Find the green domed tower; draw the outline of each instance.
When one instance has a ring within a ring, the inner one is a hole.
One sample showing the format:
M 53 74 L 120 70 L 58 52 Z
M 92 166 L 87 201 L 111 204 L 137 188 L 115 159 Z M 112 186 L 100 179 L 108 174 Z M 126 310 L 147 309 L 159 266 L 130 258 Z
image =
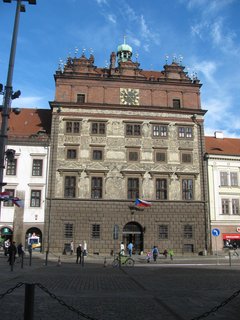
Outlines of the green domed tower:
M 125 41 L 125 36 L 124 38 L 124 43 L 118 46 L 117 54 L 118 62 L 118 63 L 123 62 L 131 61 L 132 54 L 132 50 L 131 46 L 127 45 Z

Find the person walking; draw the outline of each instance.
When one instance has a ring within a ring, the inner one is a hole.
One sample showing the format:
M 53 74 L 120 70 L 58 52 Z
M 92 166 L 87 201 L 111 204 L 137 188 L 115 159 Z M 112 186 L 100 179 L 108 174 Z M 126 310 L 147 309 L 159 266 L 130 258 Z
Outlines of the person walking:
M 77 255 L 76 263 L 78 264 L 78 261 L 81 265 L 82 259 L 82 255 L 83 249 L 82 251 L 82 246 L 83 245 L 79 244 L 76 251 Z
M 167 249 L 166 248 L 163 253 L 163 254 L 166 260 L 168 253 Z
M 159 252 L 157 247 L 155 245 L 152 250 L 153 258 L 154 262 L 158 261 L 157 260 L 157 259 Z
M 121 242 L 120 247 L 120 255 L 124 256 L 125 254 L 125 247 L 123 242 Z
M 174 253 L 172 249 L 170 249 L 168 253 L 169 253 L 170 259 L 173 260 Z
M 71 241 L 70 246 L 70 255 L 72 255 L 74 251 L 74 246 L 73 241 Z
M 16 242 L 11 242 L 9 247 L 8 249 L 9 257 L 8 259 L 9 265 L 13 265 L 15 261 L 17 250 L 15 243 Z
M 85 239 L 84 241 L 83 252 L 83 256 L 87 256 L 87 243 Z
M 131 257 L 132 256 L 133 246 L 132 242 L 129 243 L 127 249 L 128 247 L 129 256 Z
M 8 255 L 8 251 L 10 244 L 10 240 L 8 239 L 4 241 L 4 255 L 7 256 Z
M 17 249 L 18 257 L 21 258 L 24 252 L 22 243 L 19 243 L 17 247 Z

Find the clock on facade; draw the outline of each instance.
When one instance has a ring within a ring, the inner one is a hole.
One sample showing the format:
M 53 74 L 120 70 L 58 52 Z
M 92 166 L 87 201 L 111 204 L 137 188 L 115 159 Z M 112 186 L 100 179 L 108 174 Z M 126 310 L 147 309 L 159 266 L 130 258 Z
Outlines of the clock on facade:
M 121 88 L 120 91 L 120 103 L 126 105 L 139 105 L 139 89 Z

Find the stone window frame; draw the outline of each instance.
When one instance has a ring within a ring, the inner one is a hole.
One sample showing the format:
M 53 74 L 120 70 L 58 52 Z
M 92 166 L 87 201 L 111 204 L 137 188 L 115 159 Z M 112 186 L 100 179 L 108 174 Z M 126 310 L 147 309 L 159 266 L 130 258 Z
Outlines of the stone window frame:
M 194 136 L 193 131 L 193 126 L 181 125 L 177 125 L 177 129 L 178 139 L 183 140 L 193 140 Z
M 163 224 L 159 224 L 158 227 L 158 240 L 168 240 L 169 238 L 169 224 L 165 223 L 161 223 Z
M 234 171 L 231 171 L 230 174 L 230 183 L 231 187 L 238 187 L 239 185 L 238 172 Z
M 91 238 L 94 240 L 100 240 L 101 238 L 101 224 L 97 223 L 95 223 L 91 225 Z
M 64 232 L 64 239 L 71 239 L 71 241 L 74 237 L 74 223 L 70 222 L 67 222 L 67 221 L 63 223 L 64 230 L 63 234 Z
M 104 161 L 104 147 L 93 146 L 91 150 L 91 160 L 94 161 Z M 101 158 L 95 157 L 95 155 L 99 152 L 101 152 Z
M 66 147 L 65 152 L 67 161 L 68 160 L 74 160 L 78 159 L 78 148 L 76 147 Z M 75 156 L 71 156 L 74 155 L 75 152 Z
M 228 198 L 221 198 L 221 215 L 230 215 L 230 199 Z
M 81 131 L 81 120 L 69 119 L 64 119 L 65 133 L 65 134 L 70 135 L 79 135 Z
M 159 163 L 167 163 L 167 148 L 154 148 L 154 162 Z M 157 160 L 158 154 L 164 154 L 164 159 L 163 161 Z
M 19 159 L 14 158 L 16 159 L 10 160 L 12 161 L 8 160 L 7 159 L 6 170 L 6 175 L 16 176 L 17 174 L 17 166 L 18 162 L 17 160 Z
M 169 196 L 169 178 L 167 176 L 163 175 L 164 176 L 156 176 L 155 179 L 155 196 L 156 200 L 168 200 Z M 161 180 L 166 182 L 166 187 L 167 188 L 163 189 L 157 188 L 157 182 Z M 165 189 L 166 194 L 166 197 L 160 198 L 162 197 L 157 197 L 158 192 L 164 192 Z
M 133 162 L 140 162 L 140 148 L 136 147 L 127 147 L 127 153 L 126 151 L 127 161 L 132 163 Z M 132 155 L 135 154 L 137 155 L 136 159 L 133 159 L 132 161 L 131 157 L 131 153 Z
M 181 109 L 181 99 L 177 98 L 174 98 L 172 101 L 172 105 L 173 109 Z
M 180 151 L 181 163 L 184 164 L 192 164 L 193 162 L 193 152 L 189 150 L 182 150 Z
M 229 186 L 228 179 L 228 172 L 226 171 L 220 171 L 219 176 L 220 174 L 220 186 L 222 187 Z
M 42 195 L 42 190 L 40 189 L 35 189 L 35 188 L 30 190 L 30 206 L 31 208 L 35 207 L 39 208 L 41 207 Z
M 183 227 L 183 238 L 186 239 L 193 239 L 194 237 L 194 226 L 192 224 L 186 223 L 188 224 L 184 224 Z
M 126 122 L 125 125 L 125 136 L 129 138 L 134 137 L 132 138 L 137 138 L 142 137 L 142 123 L 138 122 L 134 123 L 136 122 Z M 137 127 L 137 131 L 136 129 Z M 139 131 L 139 135 L 138 133 Z
M 240 215 L 240 209 L 239 202 L 239 198 L 232 198 L 232 205 L 231 207 L 232 211 L 232 215 Z
M 139 175 L 135 174 L 131 175 L 127 175 L 126 180 L 126 187 L 127 199 L 130 200 L 135 200 L 140 197 L 140 191 L 142 186 L 141 183 L 141 177 Z M 134 181 L 132 180 L 138 181 L 138 186 L 134 187 L 133 185 L 130 190 L 129 188 L 129 184 L 130 180 Z M 131 198 L 130 196 L 131 193 Z
M 182 201 L 193 201 L 195 197 L 195 178 L 193 176 L 189 175 L 190 176 L 182 176 L 181 179 L 181 197 Z M 187 185 L 185 191 L 184 188 L 185 186 L 183 185 L 184 181 L 186 183 L 187 181 Z M 192 184 L 192 188 L 189 188 L 189 184 L 191 180 Z M 190 196 L 191 195 L 193 196 Z
M 152 137 L 155 139 L 160 138 L 167 139 L 168 137 L 168 125 L 166 124 L 156 123 L 152 123 Z M 158 132 L 160 134 L 154 134 Z M 155 129 L 158 128 L 158 130 Z
M 43 159 L 35 158 L 33 159 L 32 160 L 32 175 L 33 177 L 38 176 L 42 176 L 43 174 Z
M 65 172 L 67 173 L 63 173 L 63 194 L 64 198 L 69 199 L 73 199 L 77 198 L 77 174 L 71 172 Z M 67 185 L 67 179 L 70 180 L 70 178 L 72 179 L 74 183 L 71 182 L 72 181 L 68 181 L 72 183 L 68 184 L 70 185 Z M 74 181 L 75 179 L 75 183 Z
M 95 120 L 91 120 L 90 123 L 90 135 L 99 136 L 106 136 L 107 128 L 107 121 Z
M 91 191 L 90 198 L 93 199 L 103 199 L 104 197 L 105 186 L 104 181 L 104 174 L 98 173 L 92 173 L 90 176 L 90 193 Z M 100 185 L 93 185 L 94 180 L 99 181 L 101 181 Z M 97 195 L 100 191 L 100 195 L 98 197 Z

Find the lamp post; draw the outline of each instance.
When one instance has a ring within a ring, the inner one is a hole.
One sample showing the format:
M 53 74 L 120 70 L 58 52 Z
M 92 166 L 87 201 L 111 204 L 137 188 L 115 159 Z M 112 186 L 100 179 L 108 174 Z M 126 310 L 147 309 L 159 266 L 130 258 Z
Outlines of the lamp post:
M 17 1 L 15 17 L 14 24 L 12 39 L 10 54 L 8 70 L 6 85 L 4 89 L 3 97 L 2 116 L 1 130 L 0 139 L 0 192 L 2 192 L 2 187 L 7 184 L 3 182 L 3 176 L 5 165 L 4 167 L 5 157 L 5 148 L 7 144 L 7 140 L 8 136 L 7 132 L 8 130 L 8 122 L 9 116 L 11 109 L 11 101 L 14 99 L 19 97 L 21 93 L 20 91 L 13 92 L 12 84 L 14 65 L 18 32 L 19 26 L 20 12 L 25 12 L 25 7 L 22 3 L 22 1 L 28 1 L 29 4 L 36 4 L 36 0 L 15 0 Z M 17 115 L 19 112 L 19 108 L 13 110 Z M 11 3 L 11 0 L 3 0 L 3 2 Z M 1 84 L 0 89 L 3 89 Z M 1 211 L 1 205 L 0 208 Z

